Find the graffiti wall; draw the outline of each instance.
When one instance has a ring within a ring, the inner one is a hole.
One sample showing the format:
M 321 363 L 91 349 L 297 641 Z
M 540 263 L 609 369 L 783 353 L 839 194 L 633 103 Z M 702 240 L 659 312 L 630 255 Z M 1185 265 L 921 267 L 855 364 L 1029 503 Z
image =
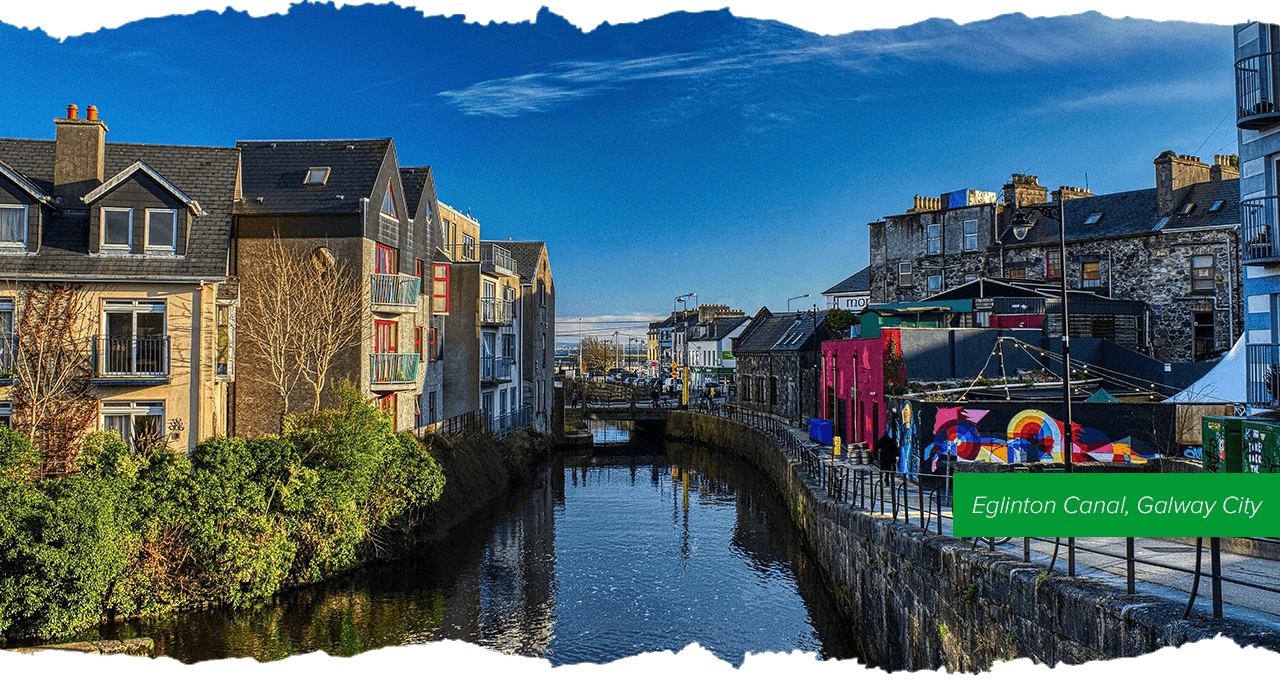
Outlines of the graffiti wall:
M 891 401 L 901 455 L 899 469 L 908 473 L 934 473 L 949 460 L 1003 463 L 1062 463 L 1065 458 L 1065 426 L 1061 416 L 1061 403 L 1037 402 L 970 402 L 962 403 L 928 402 L 904 399 Z M 1177 405 L 1158 403 L 1122 403 L 1072 404 L 1073 415 L 1071 456 L 1073 462 L 1123 462 L 1141 464 L 1160 455 L 1181 455 L 1185 447 L 1177 443 Z

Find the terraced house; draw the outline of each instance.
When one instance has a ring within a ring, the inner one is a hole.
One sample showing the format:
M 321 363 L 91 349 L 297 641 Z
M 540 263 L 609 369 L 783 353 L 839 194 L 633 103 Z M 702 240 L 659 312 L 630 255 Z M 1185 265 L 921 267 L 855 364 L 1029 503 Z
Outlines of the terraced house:
M 450 262 L 439 253 L 442 228 L 430 169 L 399 167 L 392 139 L 241 141 L 243 199 L 236 204 L 233 264 L 246 300 L 258 293 L 251 282 L 274 279 L 254 276 L 269 266 L 272 243 L 285 242 L 292 252 L 305 252 L 315 267 L 325 269 L 345 264 L 358 281 L 362 324 L 357 343 L 336 355 L 328 383 L 346 377 L 393 414 L 398 431 L 427 426 L 443 397 L 443 372 L 430 365 L 443 357 L 443 325 L 438 317 L 449 313 Z M 281 412 L 280 400 L 270 385 L 271 358 L 244 342 L 245 358 L 235 395 L 236 433 L 249 436 L 274 431 Z M 312 405 L 308 386 L 298 383 L 290 394 L 289 411 L 305 410 Z M 334 398 L 326 387 L 320 406 L 334 406 Z
M 144 437 L 163 440 L 179 450 L 191 450 L 199 439 L 229 432 L 235 371 L 235 285 L 228 285 L 228 249 L 238 188 L 240 150 L 229 148 L 107 143 L 108 127 L 91 105 L 82 119 L 77 106 L 69 106 L 66 118 L 55 119 L 54 140 L 0 139 L 0 349 L 0 420 L 33 432 L 47 444 L 89 429 L 114 429 L 128 442 Z

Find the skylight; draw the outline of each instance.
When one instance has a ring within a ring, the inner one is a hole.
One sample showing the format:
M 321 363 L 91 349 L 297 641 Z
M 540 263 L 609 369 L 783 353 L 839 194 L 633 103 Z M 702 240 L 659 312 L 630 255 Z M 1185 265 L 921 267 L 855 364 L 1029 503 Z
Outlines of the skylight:
M 1090 215 L 1085 219 L 1084 224 L 1089 225 L 1095 224 L 1099 222 L 1103 214 L 1104 213 L 1095 213 Z
M 1156 224 L 1154 228 L 1155 230 L 1159 230 L 1163 228 L 1169 221 L 1171 217 L 1165 216 L 1160 219 Z
M 1185 216 L 1190 214 L 1194 209 L 1197 205 L 1194 203 L 1188 203 L 1183 209 L 1180 214 Z
M 1224 204 L 1224 200 L 1218 200 L 1213 203 L 1209 209 L 1209 212 L 1215 212 L 1220 210 Z
M 326 167 L 313 167 L 308 169 L 307 173 L 304 179 L 304 185 L 310 185 L 316 184 L 321 185 L 326 183 L 330 168 Z

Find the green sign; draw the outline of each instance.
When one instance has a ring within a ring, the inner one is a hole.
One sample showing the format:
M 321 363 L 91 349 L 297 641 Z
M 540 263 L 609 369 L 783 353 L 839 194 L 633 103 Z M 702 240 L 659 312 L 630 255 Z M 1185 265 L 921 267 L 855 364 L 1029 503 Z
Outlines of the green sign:
M 1280 536 L 1280 486 L 1274 476 L 1244 473 L 1196 474 L 1163 473 L 993 474 L 963 473 L 954 475 L 953 528 L 955 536 L 1163 537 L 1187 536 L 1220 537 Z
M 733 360 L 734 358 L 733 354 L 731 350 L 723 350 L 721 354 L 721 360 Z

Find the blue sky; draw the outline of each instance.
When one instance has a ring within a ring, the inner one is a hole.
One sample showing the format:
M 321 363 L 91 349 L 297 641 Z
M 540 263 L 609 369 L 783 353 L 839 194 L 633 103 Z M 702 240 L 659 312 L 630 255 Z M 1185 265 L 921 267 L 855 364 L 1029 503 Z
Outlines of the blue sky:
M 1229 24 L 1243 17 L 1223 16 L 1219 25 L 1078 16 L 992 18 L 1017 6 L 963 7 L 964 17 L 941 4 L 908 5 L 907 20 L 955 15 L 969 24 L 935 20 L 896 30 L 891 15 L 811 14 L 817 3 L 787 3 L 812 15 L 790 15 L 809 30 L 715 13 L 619 26 L 639 18 L 605 13 L 577 2 L 563 9 L 590 32 L 546 16 L 535 27 L 426 18 L 418 11 L 391 7 L 293 7 L 281 2 L 248 2 L 250 12 L 153 19 L 57 41 L 28 31 L 0 31 L 26 96 L 0 101 L 1 136 L 51 138 L 53 119 L 71 102 L 97 105 L 111 128 L 111 141 L 231 145 L 239 138 L 395 137 L 401 164 L 434 166 L 440 198 L 481 221 L 483 238 L 547 240 L 558 292 L 561 340 L 582 328 L 642 335 L 643 323 L 670 313 L 679 294 L 698 292 L 697 302 L 726 304 L 751 312 L 762 306 L 785 310 L 787 297 L 808 294 L 799 304 L 822 304 L 820 292 L 867 264 L 866 223 L 904 210 L 914 194 L 934 195 L 962 188 L 997 191 L 1012 173 L 1035 173 L 1046 186 L 1085 185 L 1098 194 L 1153 185 L 1152 159 L 1165 148 L 1206 157 L 1235 151 Z M 531 21 L 537 4 L 486 2 L 476 17 Z M 0 10 L 0 22 L 47 26 L 59 38 L 76 30 L 46 19 L 37 22 Z M 742 13 L 770 19 L 762 5 L 743 4 Z M 469 9 L 431 4 L 427 16 Z M 136 10 L 156 17 L 175 5 Z

